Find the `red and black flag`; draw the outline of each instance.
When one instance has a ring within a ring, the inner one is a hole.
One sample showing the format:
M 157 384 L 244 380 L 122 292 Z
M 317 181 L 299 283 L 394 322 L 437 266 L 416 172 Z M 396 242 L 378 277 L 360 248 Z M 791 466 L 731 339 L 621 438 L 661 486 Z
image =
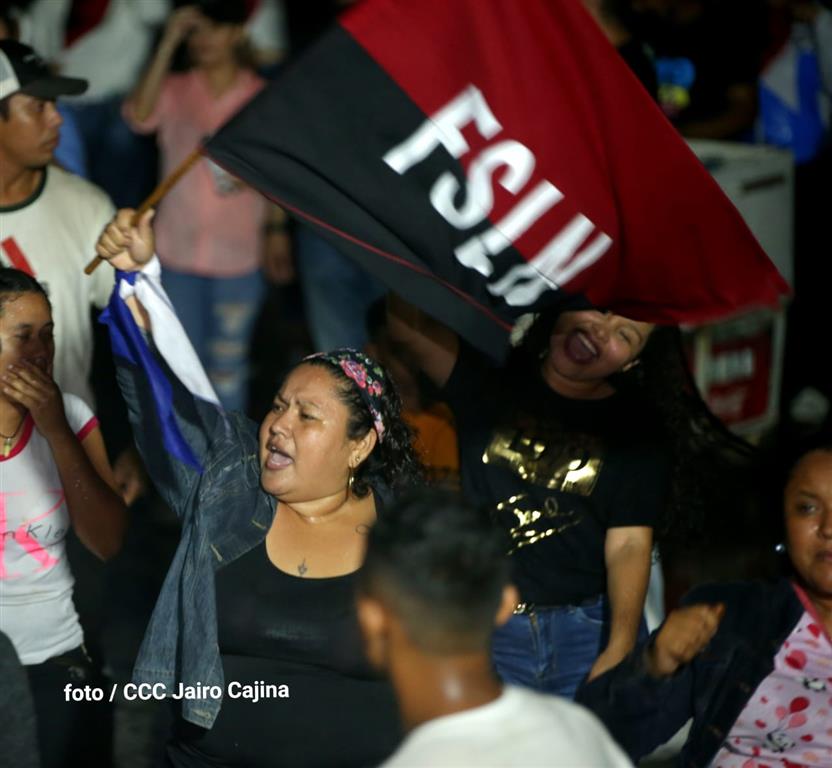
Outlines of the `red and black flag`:
M 635 318 L 661 322 L 696 322 L 775 302 L 788 289 L 728 199 L 657 108 L 577 0 L 363 0 L 276 81 L 222 128 L 204 147 L 211 158 L 314 227 L 385 282 L 491 354 L 497 354 L 517 316 L 552 304 L 565 291 L 582 293 L 594 304 Z

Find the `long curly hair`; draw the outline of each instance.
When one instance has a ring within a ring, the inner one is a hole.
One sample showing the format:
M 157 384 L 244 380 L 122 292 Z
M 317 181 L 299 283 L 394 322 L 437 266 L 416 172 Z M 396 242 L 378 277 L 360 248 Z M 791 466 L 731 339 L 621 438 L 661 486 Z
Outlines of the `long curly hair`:
M 608 380 L 617 391 L 631 401 L 634 412 L 644 414 L 644 424 L 656 429 L 669 457 L 670 469 L 669 491 L 663 514 L 654 531 L 659 541 L 684 542 L 703 536 L 709 511 L 718 508 L 730 492 L 741 493 L 747 486 L 752 468 L 753 447 L 729 431 L 710 410 L 699 393 L 686 360 L 680 330 L 673 326 L 657 326 L 650 334 L 636 364 L 627 371 L 614 374 Z M 509 364 L 512 370 L 525 370 L 539 377 L 540 359 L 548 349 L 550 336 L 556 320 L 563 311 L 586 308 L 585 304 L 575 303 L 540 315 L 532 325 L 513 354 Z
M 413 448 L 413 431 L 403 419 L 401 398 L 391 377 L 384 367 L 376 363 L 382 374 L 382 392 L 378 399 L 378 406 L 385 425 L 384 438 L 378 441 L 369 455 L 353 473 L 352 492 L 360 498 L 366 497 L 372 489 L 382 487 L 397 493 L 420 483 L 424 477 L 424 469 Z M 341 402 L 349 409 L 347 432 L 348 439 L 358 439 L 374 428 L 374 420 L 355 382 L 346 375 L 341 367 L 324 357 L 305 359 L 301 364 L 323 367 L 333 375 Z
M 729 430 L 713 413 L 702 398 L 687 362 L 681 332 L 676 326 L 658 326 L 651 334 L 640 356 L 640 363 L 626 372 L 611 376 L 611 382 L 617 390 L 631 394 L 645 408 L 651 408 L 663 430 L 671 461 L 670 491 L 664 517 L 656 532 L 658 538 L 683 542 L 702 537 L 708 526 L 709 514 L 725 507 L 729 499 L 739 499 L 747 493 L 754 467 L 755 451 L 753 446 Z

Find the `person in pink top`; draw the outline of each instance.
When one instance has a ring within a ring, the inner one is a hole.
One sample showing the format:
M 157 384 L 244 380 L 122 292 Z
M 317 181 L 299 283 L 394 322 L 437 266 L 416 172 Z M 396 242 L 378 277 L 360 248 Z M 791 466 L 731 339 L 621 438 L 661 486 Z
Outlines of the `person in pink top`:
M 694 721 L 678 764 L 724 768 L 829 768 L 832 764 L 832 436 L 824 435 L 803 451 L 788 473 L 782 498 L 785 535 L 783 550 L 789 559 L 790 576 L 772 584 L 753 581 L 697 587 L 649 640 L 617 666 L 579 690 L 577 699 L 596 713 L 635 762 L 670 737 L 690 718 Z
M 281 225 L 282 212 L 272 210 L 265 199 L 204 157 L 176 184 L 161 203 L 155 224 L 165 287 L 226 409 L 243 410 L 246 404 L 248 344 L 264 290 L 259 264 L 264 251 L 285 253 L 286 234 Z M 163 173 L 166 177 L 208 136 L 212 134 L 255 95 L 265 83 L 243 62 L 245 5 L 241 0 L 203 0 L 178 9 L 170 18 L 149 67 L 123 107 L 126 120 L 136 132 L 157 134 Z M 185 42 L 191 69 L 182 73 L 170 73 L 175 52 Z

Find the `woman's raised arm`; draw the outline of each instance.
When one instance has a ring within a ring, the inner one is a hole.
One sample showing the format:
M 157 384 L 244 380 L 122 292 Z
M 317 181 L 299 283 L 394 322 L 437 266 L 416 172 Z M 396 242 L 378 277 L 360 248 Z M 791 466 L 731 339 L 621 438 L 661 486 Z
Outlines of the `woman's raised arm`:
M 122 274 L 116 283 L 108 309 L 102 319 L 110 328 L 119 385 L 125 400 L 138 447 L 156 487 L 171 507 L 184 514 L 183 501 L 189 497 L 212 453 L 231 432 L 226 427 L 227 419 L 196 355 L 161 286 L 159 262 L 154 255 L 155 240 L 151 225 L 153 211 L 148 211 L 135 222 L 133 209 L 121 209 L 102 233 L 96 247 L 96 253 L 123 273 L 137 273 L 135 278 Z

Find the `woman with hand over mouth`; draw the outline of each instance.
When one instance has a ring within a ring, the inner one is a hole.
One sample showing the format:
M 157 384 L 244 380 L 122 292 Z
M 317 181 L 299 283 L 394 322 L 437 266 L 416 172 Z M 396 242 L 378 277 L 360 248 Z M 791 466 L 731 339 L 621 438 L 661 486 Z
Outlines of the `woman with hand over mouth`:
M 82 544 L 103 561 L 113 557 L 121 547 L 126 527 L 126 509 L 116 487 L 96 417 L 79 397 L 61 392 L 52 378 L 55 327 L 46 291 L 33 277 L 14 268 L 0 268 L 0 630 L 9 637 L 26 671 L 35 708 L 41 764 L 47 768 L 73 765 L 80 749 L 88 747 L 91 704 L 66 699 L 65 686 L 102 685 L 84 646 L 84 634 L 73 602 L 74 580 L 67 558 L 66 538 L 72 528 Z

